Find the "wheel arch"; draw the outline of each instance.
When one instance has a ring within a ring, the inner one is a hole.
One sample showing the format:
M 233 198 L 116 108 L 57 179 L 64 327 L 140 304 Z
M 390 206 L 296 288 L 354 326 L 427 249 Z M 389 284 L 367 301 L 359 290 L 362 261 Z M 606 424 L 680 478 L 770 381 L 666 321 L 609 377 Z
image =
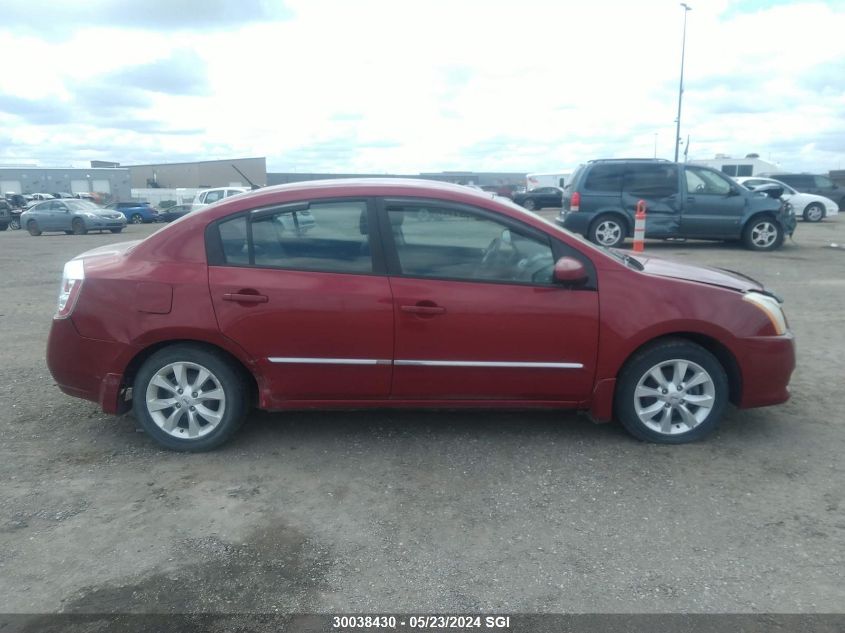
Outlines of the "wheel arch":
M 225 357 L 234 369 L 240 373 L 249 387 L 248 400 L 251 406 L 257 406 L 259 399 L 259 384 L 258 379 L 242 360 L 230 351 L 219 345 L 203 340 L 187 338 L 178 338 L 158 341 L 150 344 L 139 351 L 130 359 L 124 371 L 122 383 L 131 388 L 138 371 L 147 359 L 160 350 L 176 345 L 188 345 L 217 353 Z
M 615 375 L 616 382 L 618 386 L 618 377 L 631 360 L 642 351 L 667 340 L 678 339 L 687 341 L 697 344 L 712 354 L 724 369 L 728 378 L 729 392 L 729 401 L 735 405 L 741 401 L 742 389 L 742 377 L 740 368 L 736 358 L 729 348 L 715 338 L 711 336 L 697 332 L 683 331 L 666 333 L 650 339 L 631 351 L 618 368 Z

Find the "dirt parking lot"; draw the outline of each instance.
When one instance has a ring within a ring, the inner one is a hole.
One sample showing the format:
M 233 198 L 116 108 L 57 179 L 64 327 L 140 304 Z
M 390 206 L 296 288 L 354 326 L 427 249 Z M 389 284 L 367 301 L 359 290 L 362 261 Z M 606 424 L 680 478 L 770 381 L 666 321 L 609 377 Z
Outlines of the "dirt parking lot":
M 1 231 L 0 338 L 0 612 L 396 612 L 841 612 L 845 603 L 845 408 L 845 250 L 827 247 L 845 241 L 845 218 L 814 225 L 799 223 L 795 238 L 773 254 L 753 254 L 731 244 L 649 242 L 647 253 L 734 269 L 759 279 L 781 294 L 798 342 L 798 363 L 789 404 L 769 409 L 729 412 L 719 432 L 704 442 L 681 446 L 655 446 L 632 440 L 617 424 L 597 425 L 568 412 L 350 412 L 278 414 L 255 413 L 233 443 L 211 454 L 189 455 L 161 451 L 136 427 L 132 416 L 103 416 L 94 404 L 67 397 L 55 387 L 45 365 L 44 350 L 64 261 L 97 245 L 149 235 L 155 226 L 130 226 L 123 235 L 46 235 L 35 239 L 22 231 Z

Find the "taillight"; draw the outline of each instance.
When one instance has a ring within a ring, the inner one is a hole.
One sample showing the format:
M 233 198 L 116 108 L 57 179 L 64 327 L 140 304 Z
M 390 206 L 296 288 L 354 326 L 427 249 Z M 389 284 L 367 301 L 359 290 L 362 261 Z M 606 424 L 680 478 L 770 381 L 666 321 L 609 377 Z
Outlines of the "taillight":
M 569 210 L 572 212 L 578 212 L 580 209 L 580 201 L 581 197 L 580 192 L 575 191 L 571 196 L 570 202 L 570 206 Z
M 79 259 L 69 261 L 65 264 L 58 298 L 57 311 L 54 318 L 59 319 L 67 318 L 71 313 L 79 296 L 84 279 L 84 267 L 83 260 Z

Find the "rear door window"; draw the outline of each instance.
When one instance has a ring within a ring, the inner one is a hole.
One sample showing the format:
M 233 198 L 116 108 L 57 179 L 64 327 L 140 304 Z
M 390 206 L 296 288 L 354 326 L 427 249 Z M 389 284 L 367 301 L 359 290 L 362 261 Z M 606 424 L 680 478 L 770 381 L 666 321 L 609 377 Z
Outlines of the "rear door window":
M 625 176 L 624 187 L 625 192 L 635 197 L 655 199 L 667 198 L 678 193 L 678 179 L 677 166 L 673 164 L 645 164 L 641 165 L 634 165 Z
M 373 272 L 367 217 L 368 209 L 366 201 L 343 201 L 339 202 L 317 202 L 309 204 L 283 205 L 274 209 L 259 210 L 251 218 L 242 215 L 220 223 L 218 229 L 223 261 L 228 265 L 264 267 L 307 271 L 364 274 Z

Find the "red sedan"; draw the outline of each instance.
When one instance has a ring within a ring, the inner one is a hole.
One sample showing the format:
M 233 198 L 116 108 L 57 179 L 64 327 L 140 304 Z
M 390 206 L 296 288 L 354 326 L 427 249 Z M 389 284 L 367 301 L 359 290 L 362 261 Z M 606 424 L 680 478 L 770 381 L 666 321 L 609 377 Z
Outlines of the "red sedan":
M 715 429 L 729 401 L 741 408 L 783 403 L 795 361 L 793 339 L 778 299 L 757 282 L 739 274 L 599 248 L 505 200 L 466 188 L 434 182 L 390 179 L 311 182 L 268 188 L 230 198 L 184 217 L 145 239 L 92 250 L 67 263 L 46 356 L 51 373 L 64 393 L 98 402 L 105 412 L 119 413 L 130 409 L 154 440 L 174 450 L 211 450 L 231 437 L 254 406 L 267 410 L 382 407 L 549 407 L 587 410 L 596 420 L 618 419 L 636 438 L 676 444 L 697 439 Z

